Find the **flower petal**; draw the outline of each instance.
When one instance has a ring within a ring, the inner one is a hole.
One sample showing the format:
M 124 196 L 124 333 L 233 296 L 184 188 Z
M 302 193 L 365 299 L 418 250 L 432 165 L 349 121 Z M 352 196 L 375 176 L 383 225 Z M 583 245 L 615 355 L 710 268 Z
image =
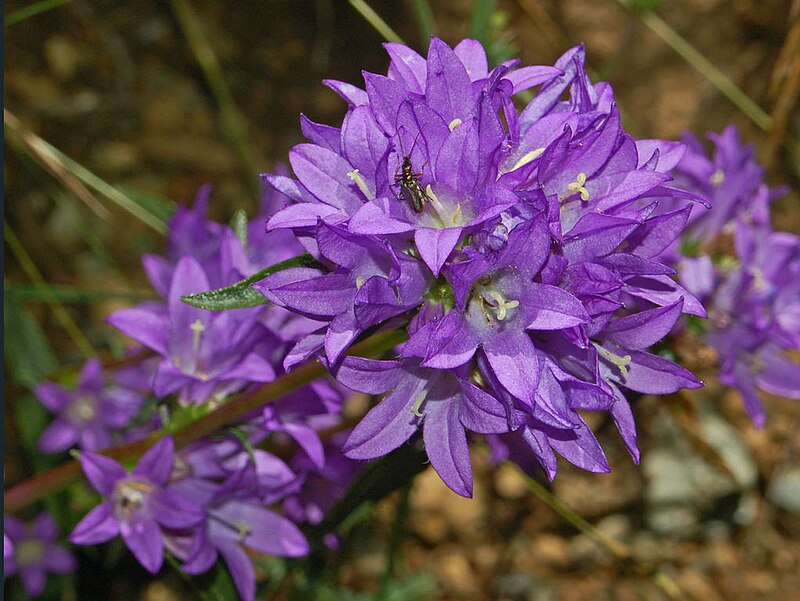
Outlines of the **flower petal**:
M 425 413 L 423 429 L 423 435 L 426 452 L 434 468 L 446 485 L 458 494 L 467 497 L 471 497 L 473 488 L 471 466 L 465 430 L 459 419 L 458 404 L 451 402 L 441 401 L 432 405 Z
M 110 502 L 104 502 L 91 510 L 75 527 L 69 537 L 70 541 L 75 544 L 88 545 L 93 545 L 105 542 L 115 537 L 119 532 L 119 523 L 113 515 L 112 506 Z

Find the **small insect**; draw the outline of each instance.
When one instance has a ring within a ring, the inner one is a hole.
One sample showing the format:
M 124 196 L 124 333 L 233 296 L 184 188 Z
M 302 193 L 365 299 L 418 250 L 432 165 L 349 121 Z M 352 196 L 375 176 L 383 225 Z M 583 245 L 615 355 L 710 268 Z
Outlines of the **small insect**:
M 413 169 L 409 152 L 409 155 L 403 155 L 403 159 L 402 166 L 394 173 L 395 185 L 400 185 L 400 191 L 397 197 L 399 201 L 404 199 L 417 214 L 422 212 L 426 201 L 430 201 L 431 199 L 419 183 L 418 178 L 422 177 L 424 173 L 424 164 L 422 172 L 415 173 Z M 413 144 L 411 151 L 413 153 Z

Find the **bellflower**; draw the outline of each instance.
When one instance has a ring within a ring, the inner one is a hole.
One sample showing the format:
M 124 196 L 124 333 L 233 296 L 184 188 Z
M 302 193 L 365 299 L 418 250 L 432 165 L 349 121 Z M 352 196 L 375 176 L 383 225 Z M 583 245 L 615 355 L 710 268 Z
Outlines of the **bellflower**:
M 164 550 L 163 536 L 165 531 L 189 528 L 199 523 L 204 517 L 204 510 L 194 502 L 165 488 L 173 468 L 174 444 L 171 438 L 165 437 L 143 455 L 131 473 L 127 472 L 119 463 L 105 456 L 89 452 L 82 453 L 80 457 L 81 466 L 89 482 L 106 500 L 91 511 L 77 525 L 70 536 L 71 543 L 92 545 L 105 542 L 119 535 L 143 567 L 152 573 L 158 573 L 163 562 Z
M 165 297 L 166 302 L 153 302 L 114 312 L 108 322 L 162 357 L 155 374 L 152 389 L 160 397 L 177 392 L 182 403 L 198 403 L 220 399 L 251 384 L 271 381 L 276 375 L 274 357 L 284 355 L 286 342 L 303 336 L 320 325 L 306 319 L 291 315 L 279 307 L 269 311 L 260 308 L 214 313 L 192 307 L 181 301 L 181 296 L 231 284 L 250 275 L 263 265 L 283 260 L 300 252 L 302 248 L 289 232 L 264 233 L 251 226 L 244 244 L 228 227 L 208 221 L 206 215 L 208 190 L 199 195 L 194 209 L 180 209 L 171 221 L 167 256 L 163 258 L 151 256 L 145 259 L 145 268 L 155 289 Z M 264 209 L 269 210 L 276 202 L 276 192 L 264 196 Z
M 18 574 L 27 593 L 33 597 L 41 595 L 44 591 L 47 573 L 64 574 L 74 571 L 76 564 L 73 555 L 55 542 L 58 536 L 58 525 L 49 513 L 43 511 L 31 525 L 25 525 L 18 519 L 9 515 L 4 516 L 4 576 L 8 577 Z
M 189 574 L 199 574 L 211 569 L 220 554 L 224 558 L 239 593 L 244 601 L 252 601 L 255 596 L 255 580 L 254 569 L 247 551 L 289 557 L 307 555 L 309 548 L 305 538 L 297 527 L 290 521 L 265 508 L 263 499 L 255 493 L 257 475 L 253 466 L 248 466 L 232 474 L 213 494 L 206 504 L 207 516 L 205 528 L 198 528 L 182 569 Z
M 291 229 L 323 264 L 321 269 L 279 272 L 255 286 L 272 302 L 323 322 L 325 326 L 300 341 L 289 357 L 311 358 L 322 350 L 336 377 L 353 389 L 386 395 L 352 432 L 342 449 L 351 458 L 368 459 L 390 452 L 421 427 L 431 463 L 453 491 L 472 494 L 467 433 L 521 437 L 552 476 L 555 450 L 580 467 L 603 472 L 609 466 L 578 410 L 610 411 L 636 460 L 634 421 L 622 389 L 664 393 L 701 385 L 689 372 L 647 350 L 667 333 L 681 312 L 706 315 L 699 301 L 670 277 L 675 271 L 658 260 L 658 254 L 680 235 L 688 218 L 687 202 L 704 201 L 703 196 L 674 186 L 669 172 L 685 152 L 682 144 L 656 140 L 636 141 L 622 129 L 610 86 L 591 83 L 585 73 L 583 47 L 572 48 L 552 67 L 523 67 L 511 60 L 489 71 L 483 47 L 469 39 L 452 48 L 433 37 L 426 59 L 398 43 L 385 46 L 392 62 L 386 76 L 364 73 L 365 90 L 339 82 L 326 82 L 350 104 L 341 129 L 302 120 L 302 129 L 310 143 L 300 144 L 289 155 L 296 180 L 278 173 L 264 178 L 291 201 L 268 220 L 268 230 Z M 408 324 L 409 338 L 394 358 L 384 362 L 342 357 L 346 348 L 364 331 L 390 321 Z M 512 97 L 538 84 L 542 88 L 520 113 Z M 671 212 L 655 212 L 662 199 L 680 199 Z
M 758 390 L 793 398 L 800 398 L 800 365 L 786 354 L 800 349 L 800 285 L 797 274 L 800 269 L 800 243 L 796 235 L 773 231 L 769 211 L 769 203 L 784 192 L 784 188 L 769 188 L 763 181 L 764 171 L 755 160 L 752 146 L 743 144 L 735 127 L 729 126 L 719 135 L 709 134 L 715 149 L 711 158 L 697 139 L 687 133 L 688 152 L 675 168 L 675 177 L 689 189 L 708 198 L 712 204 L 707 210 L 693 208 L 680 248 L 668 248 L 661 256 L 675 261 L 682 283 L 709 305 L 709 318 L 703 339 L 717 351 L 720 383 L 737 388 L 742 396 L 746 410 L 757 427 L 763 426 L 765 414 Z
M 86 362 L 79 375 L 77 386 L 74 390 L 68 390 L 55 383 L 47 382 L 36 385 L 35 392 L 45 407 L 59 415 L 40 436 L 38 446 L 41 451 L 51 453 L 65 451 L 77 444 L 82 450 L 96 451 L 110 446 L 115 432 L 126 426 L 142 405 L 145 399 L 144 394 L 118 382 L 107 383 L 99 359 L 93 358 Z

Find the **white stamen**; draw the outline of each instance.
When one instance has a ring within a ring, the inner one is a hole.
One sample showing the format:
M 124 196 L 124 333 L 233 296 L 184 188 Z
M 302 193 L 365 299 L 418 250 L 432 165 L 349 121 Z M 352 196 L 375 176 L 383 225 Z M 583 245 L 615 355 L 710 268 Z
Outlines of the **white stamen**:
M 199 349 L 200 341 L 202 333 L 205 331 L 206 327 L 200 319 L 197 319 L 189 326 L 193 333 L 193 339 L 192 343 L 193 347 L 193 354 L 196 355 Z
M 356 285 L 357 289 L 361 288 L 365 282 L 365 277 L 363 276 L 357 276 L 356 281 Z
M 540 147 L 528 152 L 521 157 L 515 164 L 510 171 L 514 171 L 533 161 L 544 153 L 545 149 L 544 147 Z
M 427 395 L 427 391 L 422 391 L 415 399 L 412 408 L 410 409 L 410 413 L 418 417 L 424 417 L 420 410 L 422 404 L 425 400 Z
M 725 178 L 725 173 L 721 170 L 717 169 L 709 178 L 709 183 L 714 186 L 719 186 L 724 182 Z
M 630 355 L 621 356 L 614 353 L 596 343 L 592 342 L 600 355 L 604 358 L 616 365 L 619 369 L 622 376 L 626 376 L 628 372 L 627 366 L 631 363 L 632 359 Z
M 507 316 L 507 310 L 517 308 L 520 302 L 516 300 L 506 301 L 502 295 L 497 290 L 491 290 L 487 291 L 489 295 L 496 303 L 495 310 L 496 316 L 498 321 L 503 321 Z
M 448 125 L 450 131 L 452 131 L 462 123 L 462 120 L 459 118 L 454 118 Z
M 372 195 L 364 179 L 360 174 L 359 169 L 355 169 L 347 173 L 347 175 L 358 187 L 363 194 L 368 200 L 372 200 Z

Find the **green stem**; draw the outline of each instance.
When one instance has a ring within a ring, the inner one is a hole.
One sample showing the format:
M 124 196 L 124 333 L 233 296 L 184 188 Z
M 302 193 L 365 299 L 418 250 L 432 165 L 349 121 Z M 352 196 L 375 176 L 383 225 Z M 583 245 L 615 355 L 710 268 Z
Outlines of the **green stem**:
M 181 448 L 236 423 L 246 414 L 280 398 L 291 392 L 325 375 L 328 371 L 317 361 L 309 361 L 275 380 L 232 399 L 207 415 L 187 424 L 172 434 L 177 447 Z M 61 490 L 80 479 L 81 469 L 78 461 L 72 460 L 17 484 L 4 493 L 4 507 L 6 512 L 14 512 Z M 351 348 L 349 353 L 361 356 L 376 356 L 391 349 L 405 339 L 405 331 L 394 330 L 376 334 Z M 119 461 L 129 460 L 137 458 L 164 436 L 164 432 L 156 432 L 144 439 L 117 446 L 102 452 L 107 456 Z

